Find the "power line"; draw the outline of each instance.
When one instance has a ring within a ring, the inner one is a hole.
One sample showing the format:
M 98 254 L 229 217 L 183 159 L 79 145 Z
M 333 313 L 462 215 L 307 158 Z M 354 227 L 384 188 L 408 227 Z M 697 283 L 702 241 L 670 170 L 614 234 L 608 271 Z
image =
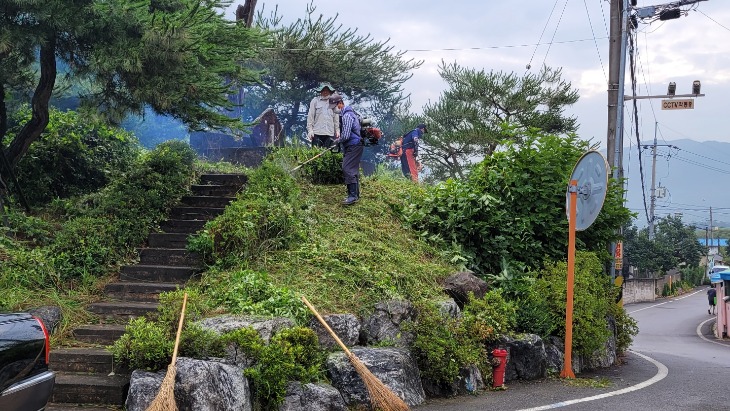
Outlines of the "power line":
M 595 34 L 590 16 L 590 15 L 586 1 L 587 0 L 583 0 L 589 24 L 594 40 L 594 45 L 595 45 L 599 60 L 604 76 L 607 82 L 608 80 L 602 60 L 602 59 L 598 45 L 596 39 Z
M 700 10 L 698 9 L 694 10 L 702 14 L 709 19 L 714 22 L 721 27 L 729 31 L 730 31 L 730 29 L 727 27 L 718 22 Z
M 643 168 L 643 163 L 641 152 L 641 145 L 640 136 L 638 130 L 638 125 L 639 121 L 638 114 L 637 99 L 633 98 L 633 110 L 637 143 L 638 147 L 640 176 L 644 209 L 647 221 L 648 224 L 652 224 L 649 214 L 646 199 L 646 189 Z M 636 52 L 635 47 L 635 42 L 633 36 L 629 36 L 629 43 L 630 48 L 629 52 L 630 62 L 630 71 L 632 87 L 632 92 L 634 97 L 637 95 L 636 90 L 636 69 L 635 58 Z
M 565 10 L 567 6 L 568 0 L 566 0 L 564 6 L 557 24 L 552 37 L 544 58 L 543 61 L 543 67 L 545 64 L 546 60 L 549 53 L 556 34 L 560 25 L 561 22 L 564 15 Z
M 536 53 L 537 49 L 541 42 L 543 36 L 558 3 L 558 0 L 555 0 L 555 2 L 549 16 L 541 33 L 538 42 L 538 44 L 536 44 L 530 59 L 527 65 L 528 70 L 532 63 L 534 57 Z

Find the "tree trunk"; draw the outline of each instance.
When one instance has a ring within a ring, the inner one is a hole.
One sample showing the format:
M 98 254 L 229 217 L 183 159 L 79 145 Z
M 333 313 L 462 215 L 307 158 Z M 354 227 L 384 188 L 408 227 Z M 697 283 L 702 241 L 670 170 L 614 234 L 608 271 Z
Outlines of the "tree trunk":
M 28 150 L 32 142 L 36 140 L 45 129 L 49 120 L 49 103 L 55 83 L 56 75 L 55 46 L 55 36 L 51 36 L 40 48 L 40 78 L 31 101 L 32 117 L 23 127 L 11 143 L 6 151 L 6 156 L 12 168 L 15 168 L 22 157 Z
M 3 148 L 3 142 L 5 138 L 7 131 L 8 126 L 7 109 L 5 98 L 5 89 L 4 84 L 0 81 L 0 150 L 4 149 Z

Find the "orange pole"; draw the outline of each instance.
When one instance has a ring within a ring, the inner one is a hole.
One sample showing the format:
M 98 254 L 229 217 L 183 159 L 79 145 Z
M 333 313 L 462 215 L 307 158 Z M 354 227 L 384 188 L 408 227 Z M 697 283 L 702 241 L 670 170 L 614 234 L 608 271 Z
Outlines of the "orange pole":
M 570 197 L 569 208 L 569 234 L 568 257 L 566 295 L 566 308 L 564 364 L 563 368 L 560 374 L 561 378 L 575 378 L 572 368 L 572 346 L 573 308 L 575 249 L 575 234 L 577 207 L 577 180 L 571 180 L 569 190 Z

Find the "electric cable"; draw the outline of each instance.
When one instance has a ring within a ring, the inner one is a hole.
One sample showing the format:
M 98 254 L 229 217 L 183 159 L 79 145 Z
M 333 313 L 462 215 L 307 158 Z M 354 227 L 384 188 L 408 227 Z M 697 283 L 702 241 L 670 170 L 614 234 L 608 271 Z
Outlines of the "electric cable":
M 638 130 L 638 125 L 639 121 L 638 117 L 637 100 L 634 97 L 633 104 L 634 119 L 636 126 L 636 137 L 639 148 L 638 152 L 639 156 L 640 179 L 641 183 L 643 203 L 646 217 L 648 224 L 651 224 L 651 219 L 649 215 L 646 199 L 646 190 L 641 151 L 641 145 L 640 136 Z M 636 75 L 635 52 L 633 36 L 629 36 L 629 41 L 630 71 L 633 96 L 636 97 Z
M 559 19 L 556 26 L 550 43 L 544 57 L 542 65 L 545 66 L 546 61 L 555 38 L 555 36 L 562 21 L 562 19 L 564 15 L 565 10 L 567 7 L 568 0 L 566 0 Z
M 718 25 L 726 30 L 730 31 L 730 28 L 727 27 L 723 25 L 714 19 L 697 8 L 694 10 L 700 13 Z
M 537 49 L 541 42 L 546 29 L 551 19 L 556 7 L 558 3 L 558 0 L 555 0 L 555 2 L 549 16 L 541 33 L 537 45 L 535 45 L 535 48 L 527 65 L 526 66 L 528 71 L 531 66 L 531 64 L 536 53 Z
M 600 50 L 597 43 L 595 33 L 592 24 L 592 22 L 588 8 L 586 0 L 583 0 L 584 5 L 590 28 L 594 39 L 594 43 L 601 67 L 604 75 L 604 78 L 607 82 L 608 80 L 605 69 L 603 64 L 602 59 L 600 52 Z

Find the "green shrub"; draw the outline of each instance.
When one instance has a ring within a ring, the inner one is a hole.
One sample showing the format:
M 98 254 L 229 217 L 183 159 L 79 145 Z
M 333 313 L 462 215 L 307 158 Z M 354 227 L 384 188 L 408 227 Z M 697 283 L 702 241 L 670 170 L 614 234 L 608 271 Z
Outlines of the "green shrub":
M 405 219 L 419 232 L 425 232 L 428 237 L 436 236 L 445 244 L 456 243 L 463 251 L 462 255 L 469 260 L 469 268 L 481 275 L 499 272 L 502 258 L 521 263 L 534 269 L 545 259 L 557 260 L 566 258 L 568 221 L 565 216 L 565 194 L 570 174 L 577 160 L 588 148 L 588 143 L 573 136 L 556 136 L 533 130 L 524 131 L 524 136 L 518 131 L 504 130 L 515 139 L 505 145 L 504 150 L 493 153 L 473 169 L 466 180 L 450 180 L 429 188 L 422 200 L 405 210 Z M 612 180 L 601 213 L 589 229 L 578 233 L 578 247 L 607 255 L 605 251 L 609 243 L 616 238 L 616 228 L 629 221 L 632 214 L 622 204 L 622 186 Z
M 153 371 L 163 369 L 170 363 L 182 306 L 183 293 L 189 292 L 184 322 L 181 335 L 178 355 L 193 358 L 219 357 L 224 355 L 224 345 L 218 334 L 209 330 L 205 330 L 193 322 L 201 317 L 203 304 L 198 293 L 193 290 L 178 290 L 173 292 L 164 293 L 160 294 L 160 304 L 156 319 L 137 318 L 130 321 L 125 330 L 125 334 L 113 344 L 112 351 L 117 362 L 128 366 L 132 369 L 145 369 Z
M 472 336 L 484 344 L 488 344 L 497 340 L 499 336 L 507 334 L 513 330 L 516 322 L 516 311 L 512 303 L 505 300 L 500 289 L 494 289 L 485 294 L 484 298 L 478 299 L 471 295 L 467 304 L 465 304 L 463 312 L 462 325 L 465 333 Z
M 602 264 L 595 254 L 587 252 L 576 252 L 574 275 L 573 350 L 586 355 L 590 355 L 605 344 L 610 334 L 607 321 L 608 316 L 613 312 L 618 290 L 604 273 Z M 564 336 L 565 322 L 567 262 L 548 262 L 534 283 L 533 290 L 526 299 L 519 301 L 517 332 L 537 333 L 543 337 L 557 333 L 560 337 Z M 549 316 L 534 315 L 540 311 L 550 312 Z
M 639 330 L 638 325 L 634 319 L 626 313 L 625 309 L 617 304 L 614 303 L 611 314 L 615 320 L 616 330 L 616 350 L 618 354 L 623 353 L 630 347 L 634 337 L 637 335 Z
M 168 327 L 163 324 L 149 320 L 143 317 L 131 319 L 125 330 L 124 334 L 114 343 L 112 350 L 116 362 L 127 366 L 131 369 L 143 369 L 153 371 L 164 369 L 169 363 L 174 345 L 174 335 L 171 339 Z
M 22 187 L 25 198 L 31 205 L 43 205 L 55 198 L 64 198 L 93 192 L 105 186 L 114 178 L 129 170 L 139 152 L 139 146 L 135 137 L 126 131 L 106 125 L 96 120 L 82 117 L 79 113 L 72 111 L 63 112 L 52 108 L 49 112 L 49 123 L 38 139 L 32 143 L 27 152 L 18 164 L 16 171 L 18 180 Z M 30 117 L 30 108 L 26 107 L 18 113 L 18 124 L 24 124 Z M 8 134 L 13 134 L 19 130 L 11 129 Z
M 209 255 L 219 259 L 226 258 L 233 263 L 255 259 L 269 251 L 288 247 L 292 243 L 303 238 L 304 228 L 301 216 L 303 207 L 298 186 L 292 177 L 279 166 L 267 161 L 249 175 L 249 183 L 245 191 L 240 194 L 237 200 L 231 203 L 221 215 L 206 224 L 205 228 L 199 236 L 206 237 L 191 240 L 189 248 L 204 255 Z
M 296 175 L 314 184 L 344 184 L 344 179 L 341 166 L 342 166 L 343 153 L 328 151 L 319 157 L 304 165 L 296 171 Z M 290 170 L 313 158 L 323 152 L 324 148 L 287 147 L 278 149 L 270 155 L 271 161 L 281 165 L 285 169 Z
M 251 382 L 254 396 L 259 407 L 264 410 L 278 410 L 285 397 L 287 385 L 291 381 L 299 381 L 303 383 L 316 382 L 324 379 L 324 371 L 325 353 L 320 349 L 317 336 L 312 329 L 302 327 L 283 330 L 273 336 L 267 346 L 257 332 L 250 328 L 237 330 L 226 334 L 221 338 L 227 343 L 234 343 L 243 350 L 246 355 L 254 361 L 254 365 L 244 370 L 245 374 Z
M 108 270 L 110 264 L 113 260 L 113 252 L 114 240 L 109 230 L 109 221 L 99 218 L 79 217 L 66 222 L 58 233 L 50 247 L 50 251 L 53 256 L 53 263 L 62 280 L 80 279 L 87 276 L 96 277 L 100 276 Z
M 239 270 L 226 272 L 213 269 L 204 275 L 200 282 L 201 294 L 208 296 L 208 304 L 214 308 L 222 307 L 226 312 L 267 316 L 282 316 L 291 318 L 301 324 L 309 318 L 309 312 L 299 299 L 294 291 L 284 287 L 277 287 L 271 283 L 267 274 L 250 270 Z
M 411 350 L 418 364 L 422 377 L 428 378 L 439 384 L 451 384 L 458 376 L 461 368 L 475 363 L 481 369 L 486 369 L 485 363 L 487 356 L 485 345 L 476 336 L 468 333 L 460 320 L 442 314 L 434 304 L 427 303 L 419 306 L 417 321 L 406 325 L 405 329 L 414 333 L 414 340 L 411 346 Z

